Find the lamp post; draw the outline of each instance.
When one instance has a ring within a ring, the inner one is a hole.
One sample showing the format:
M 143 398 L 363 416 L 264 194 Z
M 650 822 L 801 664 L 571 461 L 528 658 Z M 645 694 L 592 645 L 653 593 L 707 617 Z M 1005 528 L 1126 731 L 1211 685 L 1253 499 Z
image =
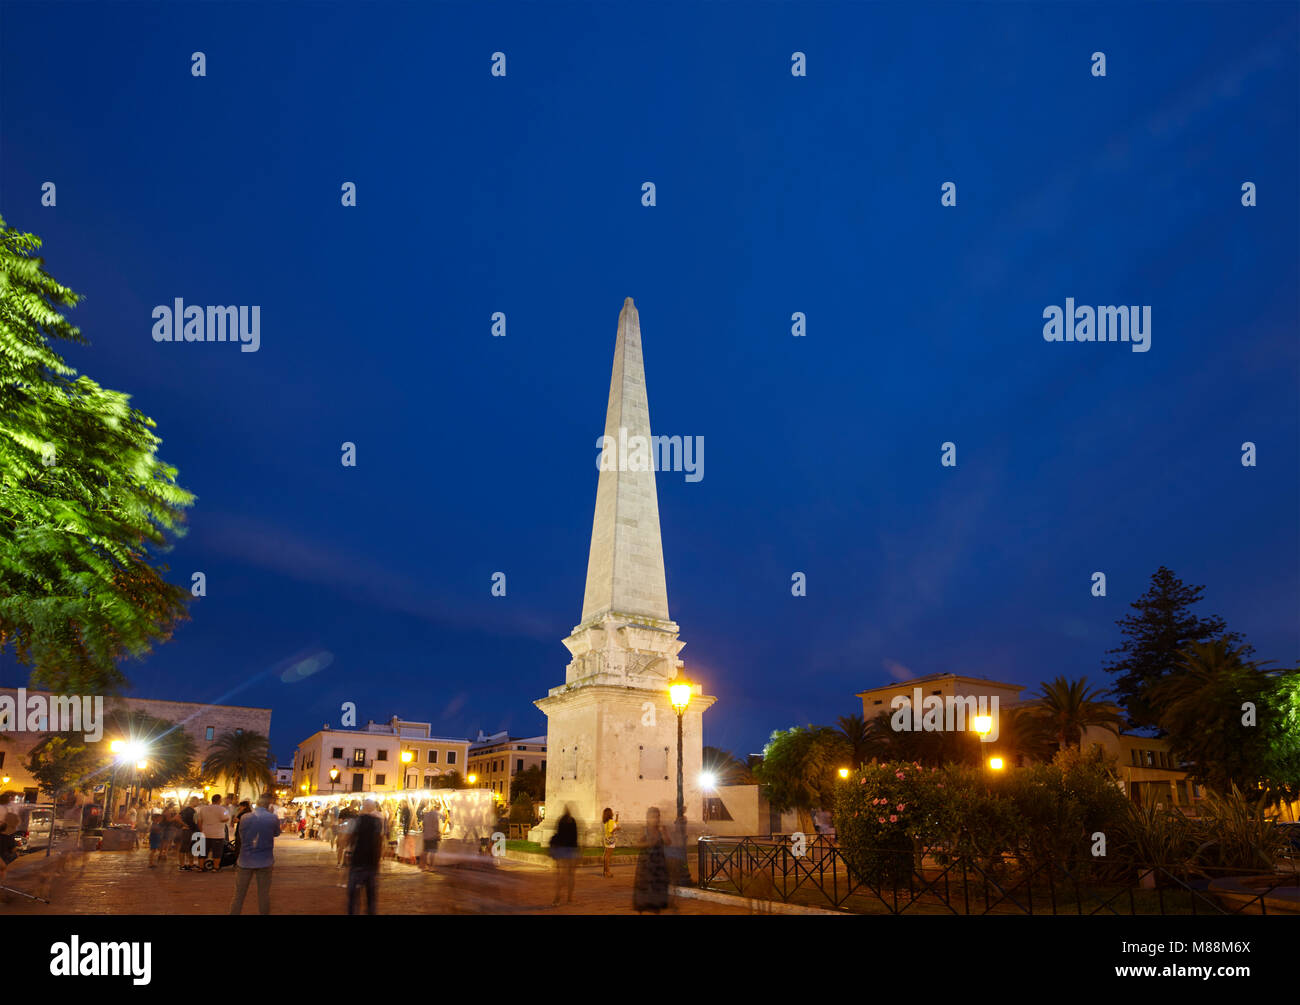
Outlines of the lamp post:
M 685 854 L 686 836 L 683 771 L 683 719 L 691 698 L 692 685 L 679 673 L 669 688 L 670 700 L 673 708 L 677 715 L 677 816 L 678 846 L 681 850 L 682 858 L 682 868 L 686 868 Z
M 334 793 L 336 783 L 340 773 L 339 768 L 336 765 L 329 770 L 329 775 L 331 782 L 331 794 Z
M 406 777 L 407 766 L 413 761 L 413 752 L 409 750 L 401 750 L 399 759 L 402 766 L 402 782 L 401 787 L 403 791 L 407 788 Z

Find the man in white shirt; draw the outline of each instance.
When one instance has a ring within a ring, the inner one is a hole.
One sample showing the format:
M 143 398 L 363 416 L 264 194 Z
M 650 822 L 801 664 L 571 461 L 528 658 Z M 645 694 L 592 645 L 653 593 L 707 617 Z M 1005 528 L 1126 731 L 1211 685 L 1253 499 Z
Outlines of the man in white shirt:
M 214 794 L 210 803 L 197 808 L 195 814 L 196 822 L 204 839 L 204 851 L 207 858 L 214 860 L 214 871 L 220 872 L 221 857 L 225 842 L 230 813 L 229 809 L 221 804 L 221 795 Z

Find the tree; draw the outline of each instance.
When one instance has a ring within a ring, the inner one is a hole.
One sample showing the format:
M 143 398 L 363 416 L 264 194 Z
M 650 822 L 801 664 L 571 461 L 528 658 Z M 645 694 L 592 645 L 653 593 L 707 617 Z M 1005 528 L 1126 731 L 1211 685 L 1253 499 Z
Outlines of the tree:
M 1295 702 L 1300 690 L 1300 673 L 1268 671 L 1222 640 L 1192 644 L 1180 655 L 1179 672 L 1158 683 L 1151 691 L 1152 701 L 1160 710 L 1159 726 L 1167 733 L 1173 752 L 1186 763 L 1194 779 L 1225 796 L 1235 786 L 1246 792 L 1262 792 L 1270 803 L 1295 797 L 1300 782 L 1300 705 Z M 1245 711 L 1248 706 L 1255 708 L 1253 722 Z
M 851 766 L 856 769 L 871 759 L 871 743 L 866 722 L 861 715 L 856 713 L 846 716 L 840 716 L 837 721 L 841 733 L 848 744 L 851 751 Z
M 1162 565 L 1153 575 L 1147 592 L 1130 606 L 1137 612 L 1116 621 L 1126 640 L 1110 653 L 1119 657 L 1103 669 L 1117 675 L 1114 691 L 1127 714 L 1128 725 L 1134 729 L 1158 728 L 1159 711 L 1150 703 L 1149 689 L 1177 666 L 1179 652 L 1191 644 L 1220 639 L 1248 656 L 1254 652 L 1237 633 L 1227 633 L 1224 621 L 1220 617 L 1199 618 L 1189 609 L 1201 599 L 1204 586 L 1187 586 L 1170 570 Z
M 241 782 L 248 781 L 256 791 L 269 787 L 274 780 L 268 766 L 269 752 L 269 739 L 260 733 L 244 731 L 227 731 L 216 737 L 213 747 L 203 762 L 202 769 L 205 774 L 224 777 L 231 780 L 231 789 L 238 798 Z
M 712 774 L 717 785 L 735 785 L 754 784 L 755 780 L 753 772 L 747 763 L 739 759 L 730 751 L 706 745 L 702 751 L 702 771 Z
M 830 727 L 810 726 L 774 731 L 763 753 L 763 760 L 754 771 L 769 803 L 779 811 L 796 810 L 801 828 L 806 834 L 813 831 L 811 813 L 816 809 L 830 807 L 839 778 L 838 768 L 845 765 L 850 754 L 848 744 L 838 732 Z
M 137 784 L 143 789 L 163 788 L 186 779 L 192 771 L 197 749 L 193 738 L 180 726 L 169 720 L 158 718 L 141 711 L 118 707 L 107 714 L 104 725 L 105 738 L 100 744 L 105 763 L 111 763 L 110 746 L 114 739 L 137 745 L 143 750 L 141 758 L 147 766 L 142 770 L 129 761 L 113 769 L 115 784 Z
M 0 654 L 12 649 L 20 664 L 31 667 L 31 683 L 62 693 L 114 693 L 126 682 L 117 664 L 128 656 L 139 657 L 167 638 L 185 615 L 186 590 L 166 582 L 153 553 L 165 549 L 180 532 L 183 510 L 195 498 L 175 483 L 176 470 L 157 459 L 153 420 L 129 405 L 129 395 L 103 388 L 68 365 L 50 346 L 50 339 L 87 344 L 58 309 L 75 306 L 81 297 L 44 272 L 38 237 L 8 228 L 0 217 L 0 495 Z
M 514 774 L 511 781 L 511 787 L 512 799 L 520 792 L 527 793 L 532 801 L 545 801 L 545 774 L 538 765 L 532 765 Z
M 1080 745 L 1083 728 L 1096 725 L 1117 734 L 1122 718 L 1117 706 L 1104 700 L 1103 691 L 1088 688 L 1086 676 L 1072 681 L 1058 675 L 1052 682 L 1042 684 L 1039 695 L 1033 700 L 1030 709 L 1031 713 L 1041 718 L 1060 749 Z
M 78 791 L 90 788 L 104 761 L 102 753 L 97 748 L 76 742 L 71 736 L 59 734 L 47 734 L 30 750 L 26 767 L 28 772 L 38 783 L 40 787 L 51 794 L 52 800 L 57 801 L 59 794 L 68 791 Z
M 869 721 L 865 726 L 866 749 L 871 758 L 882 761 L 915 762 L 927 767 L 940 767 L 947 764 L 978 764 L 982 756 L 981 743 L 974 733 L 954 730 L 894 730 L 893 725 L 893 713 L 883 711 Z

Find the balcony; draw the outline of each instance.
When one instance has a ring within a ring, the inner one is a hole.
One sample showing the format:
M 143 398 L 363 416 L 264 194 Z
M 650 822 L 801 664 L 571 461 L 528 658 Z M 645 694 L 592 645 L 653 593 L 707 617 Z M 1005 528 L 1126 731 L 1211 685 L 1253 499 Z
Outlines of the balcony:
M 341 772 L 352 770 L 361 770 L 370 769 L 373 765 L 373 759 L 367 759 L 363 760 L 350 760 L 343 762 L 339 765 Z

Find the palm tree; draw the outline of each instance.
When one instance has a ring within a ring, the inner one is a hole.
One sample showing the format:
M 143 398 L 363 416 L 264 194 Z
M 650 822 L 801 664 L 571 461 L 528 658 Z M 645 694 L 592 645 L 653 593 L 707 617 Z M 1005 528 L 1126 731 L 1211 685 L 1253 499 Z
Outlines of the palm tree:
M 216 776 L 223 776 L 232 781 L 232 790 L 238 798 L 241 782 L 248 781 L 257 791 L 272 785 L 273 777 L 268 766 L 269 752 L 269 739 L 260 733 L 237 730 L 226 732 L 217 737 L 202 766 L 204 772 Z
M 1000 714 L 1000 735 L 996 745 L 1010 754 L 1022 756 L 1026 761 L 1039 762 L 1050 762 L 1057 748 L 1057 741 L 1048 718 L 1038 713 L 1036 707 L 1022 705 L 1009 708 Z
M 1286 744 L 1284 732 L 1277 730 L 1270 718 L 1280 722 L 1282 717 L 1268 715 L 1270 693 L 1276 688 L 1278 675 L 1264 664 L 1246 660 L 1242 651 L 1223 639 L 1207 643 L 1192 643 L 1179 653 L 1175 671 L 1150 688 L 1150 704 L 1158 711 L 1160 728 L 1166 732 L 1176 756 L 1190 764 L 1195 778 L 1223 794 L 1236 784 L 1248 791 L 1261 788 L 1271 792 L 1278 784 L 1295 780 L 1276 776 L 1269 780 L 1271 746 Z M 1244 726 L 1240 714 L 1246 702 L 1254 705 L 1261 715 L 1260 726 Z
M 845 738 L 851 751 L 851 766 L 856 769 L 871 759 L 871 743 L 869 738 L 867 724 L 861 715 L 856 713 L 848 716 L 840 716 L 837 721 L 841 733 Z
M 755 778 L 748 764 L 734 756 L 733 752 L 710 746 L 703 747 L 702 770 L 713 775 L 717 785 L 734 785 L 755 784 Z
M 107 714 L 103 730 L 104 737 L 97 746 L 117 785 L 134 785 L 139 790 L 161 788 L 183 779 L 191 770 L 197 747 L 190 734 L 176 723 L 134 709 L 118 707 Z M 145 769 L 138 769 L 134 763 L 118 763 L 110 751 L 111 742 L 119 740 L 142 747 L 141 759 L 145 764 Z
M 1105 700 L 1105 692 L 1100 689 L 1089 689 L 1086 676 L 1072 681 L 1060 676 L 1041 686 L 1040 693 L 1029 705 L 1030 710 L 1041 718 L 1061 749 L 1071 745 L 1079 747 L 1083 730 L 1089 726 L 1098 726 L 1117 734 L 1122 720 L 1119 707 Z

